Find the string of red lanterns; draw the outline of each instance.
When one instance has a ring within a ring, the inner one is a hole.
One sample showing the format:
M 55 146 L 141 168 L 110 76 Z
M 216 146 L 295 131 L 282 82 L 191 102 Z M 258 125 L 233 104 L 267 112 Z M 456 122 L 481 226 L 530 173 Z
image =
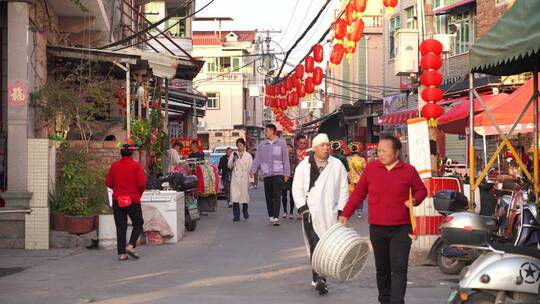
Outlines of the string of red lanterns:
M 421 111 L 422 117 L 428 119 L 429 126 L 434 127 L 436 126 L 436 119 L 441 116 L 444 112 L 441 106 L 436 103 L 443 99 L 443 92 L 439 87 L 442 82 L 442 76 L 438 71 L 442 65 L 441 55 L 443 48 L 442 44 L 437 39 L 426 39 L 420 45 L 420 51 L 421 55 L 420 66 L 422 70 L 422 73 L 420 77 L 420 84 L 426 87 L 421 92 L 422 99 L 427 102 L 422 108 Z

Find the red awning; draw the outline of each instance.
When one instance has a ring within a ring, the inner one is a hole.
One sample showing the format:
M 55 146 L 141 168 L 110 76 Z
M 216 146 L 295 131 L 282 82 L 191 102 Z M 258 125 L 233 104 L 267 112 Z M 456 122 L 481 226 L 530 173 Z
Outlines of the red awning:
M 441 130 L 449 134 L 465 134 L 465 130 L 467 127 L 470 107 L 469 96 L 454 99 L 452 102 L 458 104 L 437 119 Z M 501 93 L 496 95 L 484 95 L 482 98 L 488 108 L 492 109 L 504 102 L 509 95 L 505 93 Z M 478 99 L 475 99 L 474 108 L 475 115 L 476 114 L 484 111 L 483 110 Z
M 409 110 L 400 111 L 387 114 L 384 115 L 379 118 L 379 124 L 381 125 L 394 126 L 399 125 L 406 124 L 407 120 L 415 118 L 419 117 L 418 116 L 418 110 L 416 109 L 407 109 Z
M 531 99 L 533 94 L 534 80 L 532 78 L 524 84 L 504 100 L 504 102 L 495 107 L 490 111 L 495 120 L 503 132 L 508 132 L 516 119 Z M 475 130 L 478 134 L 485 135 L 499 134 L 486 113 L 481 113 L 475 116 Z M 534 110 L 532 104 L 528 109 L 515 129 L 515 133 L 528 133 L 534 131 Z

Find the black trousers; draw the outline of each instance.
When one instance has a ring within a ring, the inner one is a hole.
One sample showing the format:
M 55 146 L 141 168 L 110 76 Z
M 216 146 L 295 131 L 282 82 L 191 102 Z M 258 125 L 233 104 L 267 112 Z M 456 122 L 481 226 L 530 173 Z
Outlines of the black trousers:
M 126 253 L 126 235 L 128 223 L 128 215 L 131 220 L 133 227 L 133 229 L 130 237 L 129 244 L 136 248 L 136 243 L 142 233 L 144 221 L 143 220 L 142 211 L 140 203 L 133 202 L 130 206 L 121 208 L 118 206 L 118 202 L 115 199 L 113 202 L 113 211 L 115 223 L 117 234 L 117 251 L 119 255 Z
M 283 183 L 283 176 L 279 175 L 280 176 L 273 176 L 265 177 L 264 180 L 265 195 L 268 213 L 269 217 L 279 218 L 280 209 L 281 203 L 282 187 Z
M 384 226 L 374 225 L 370 225 L 370 239 L 374 252 L 376 268 L 377 285 L 379 293 L 378 301 L 382 304 L 404 304 L 404 299 L 406 291 L 408 264 L 409 255 L 412 242 L 409 236 L 412 231 L 411 225 Z
M 318 242 L 319 242 L 319 238 L 315 231 L 313 227 L 311 218 L 311 214 L 309 212 L 302 215 L 303 231 L 307 240 L 309 245 L 310 255 L 310 264 L 315 249 Z M 325 278 L 319 276 L 316 272 L 312 270 L 312 280 L 316 283 L 319 279 L 323 279 Z
M 240 219 L 240 205 L 242 205 L 242 212 L 245 218 L 247 219 L 248 215 L 248 204 L 233 203 L 233 215 L 234 219 Z
M 286 214 L 287 212 L 287 201 L 289 198 L 289 214 L 293 214 L 294 204 L 294 202 L 291 189 L 285 189 L 283 190 L 282 191 L 282 199 L 283 209 Z

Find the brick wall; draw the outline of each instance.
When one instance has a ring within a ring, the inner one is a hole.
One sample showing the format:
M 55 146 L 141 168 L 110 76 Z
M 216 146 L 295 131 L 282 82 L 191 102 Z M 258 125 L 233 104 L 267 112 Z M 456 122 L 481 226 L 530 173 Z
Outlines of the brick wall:
M 477 0 L 476 3 L 477 7 L 476 26 L 476 39 L 480 38 L 486 33 L 490 30 L 497 21 L 508 9 L 514 2 L 516 0 L 509 0 L 496 6 L 496 0 Z
M 119 149 L 117 146 L 117 142 L 113 141 L 91 141 L 89 149 L 89 155 L 94 159 L 89 162 L 88 166 L 94 166 L 101 169 L 108 169 L 113 162 L 120 159 Z M 70 147 L 75 149 L 84 147 L 84 142 L 80 141 L 70 141 Z M 57 171 L 56 173 L 58 178 L 61 165 L 61 158 L 59 152 L 57 152 L 56 165 Z

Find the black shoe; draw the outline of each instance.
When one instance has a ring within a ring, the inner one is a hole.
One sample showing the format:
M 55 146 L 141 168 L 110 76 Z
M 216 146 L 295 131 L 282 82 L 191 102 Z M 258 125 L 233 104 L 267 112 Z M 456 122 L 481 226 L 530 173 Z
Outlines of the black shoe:
M 249 219 L 249 213 L 247 212 L 243 212 L 244 219 Z
M 237 222 L 241 220 L 238 218 L 233 218 L 233 222 Z
M 319 295 L 324 295 L 328 293 L 328 289 L 327 284 L 325 279 L 318 279 L 315 288 L 319 293 Z

